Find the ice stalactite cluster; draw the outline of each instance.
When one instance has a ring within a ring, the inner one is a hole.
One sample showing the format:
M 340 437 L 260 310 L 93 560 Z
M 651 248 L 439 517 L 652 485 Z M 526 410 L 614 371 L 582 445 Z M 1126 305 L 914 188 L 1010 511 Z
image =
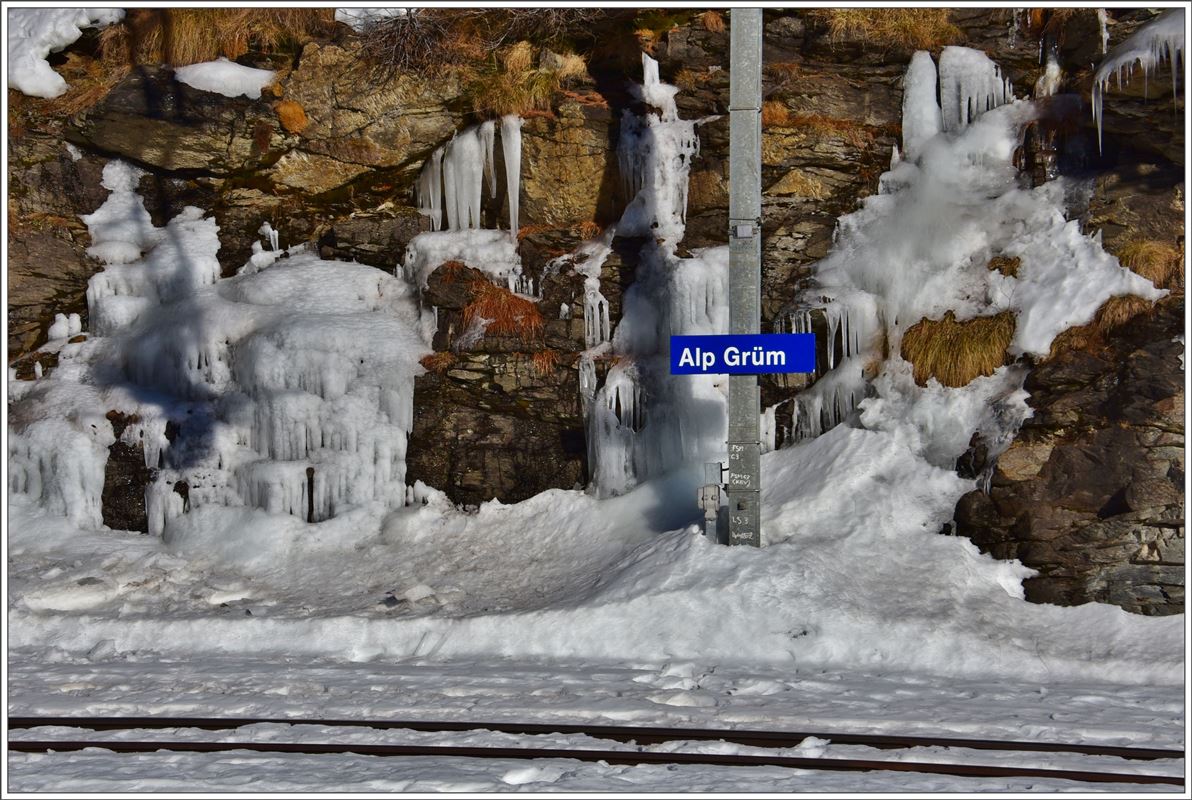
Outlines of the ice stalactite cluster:
M 481 228 L 483 188 L 487 179 L 490 197 L 496 198 L 497 186 L 494 152 L 496 120 L 489 120 L 457 132 L 450 141 L 436 149 L 423 165 L 416 183 L 416 197 L 420 212 L 430 218 L 434 231 L 443 229 L 457 231 Z M 500 120 L 502 153 L 504 158 L 508 207 L 511 232 L 516 233 L 518 227 L 521 157 L 521 117 L 509 115 Z
M 88 218 L 94 242 L 116 259 L 91 280 L 88 297 L 99 337 L 63 347 L 59 370 L 26 388 L 21 418 L 33 416 L 12 430 L 10 490 L 39 496 L 47 507 L 97 528 L 107 449 L 115 440 L 106 412 L 115 409 L 127 422 L 121 440 L 141 447 L 154 477 L 144 492 L 150 531 L 159 535 L 176 515 L 203 506 L 247 506 L 318 522 L 363 504 L 400 505 L 405 501 L 405 446 L 413 421 L 413 380 L 427 351 L 412 290 L 402 281 L 366 265 L 322 261 L 299 247 L 258 252 L 236 277 L 219 280 L 217 227 L 197 209 L 186 209 L 162 230 L 153 229 L 134 190 L 135 170 L 113 161 L 104 172 L 111 200 Z M 45 414 L 33 402 L 40 395 Z
M 1102 139 L 1102 126 L 1105 91 L 1114 79 L 1119 89 L 1133 77 L 1135 69 L 1142 68 L 1144 83 L 1166 62 L 1170 64 L 1173 93 L 1179 95 L 1179 74 L 1183 68 L 1185 39 L 1185 13 L 1183 8 L 1173 8 L 1165 11 L 1114 48 L 1099 65 L 1093 77 L 1092 99 L 1092 113 L 1097 125 L 1099 147 Z
M 726 428 L 726 383 L 721 376 L 690 376 L 678 381 L 669 376 L 669 337 L 673 334 L 725 333 L 728 329 L 728 248 L 697 250 L 690 259 L 677 257 L 674 247 L 683 236 L 688 169 L 699 148 L 694 121 L 679 119 L 674 102 L 675 88 L 659 81 L 657 63 L 643 55 L 644 83 L 639 93 L 654 110 L 642 117 L 626 114 L 617 151 L 626 188 L 632 198 L 615 229 L 617 235 L 650 237 L 641 251 L 635 282 L 624 294 L 622 318 L 611 339 L 613 362 L 603 385 L 584 404 L 590 409 L 587 417 L 590 468 L 598 495 L 621 494 L 641 481 L 687 463 L 723 457 Z M 603 298 L 590 290 L 585 310 L 591 322 L 589 343 L 599 350 L 608 334 Z M 581 395 L 592 390 L 596 371 L 581 364 Z M 600 258 L 589 258 L 585 266 L 593 280 L 599 276 Z
M 1002 75 L 1000 67 L 982 51 L 960 46 L 944 47 L 939 60 L 940 104 L 943 129 L 947 131 L 958 131 L 963 129 L 984 113 L 1014 99 L 1012 83 Z
M 806 305 L 777 320 L 779 332 L 804 333 L 817 333 L 813 316 L 822 316 L 822 334 L 817 342 L 817 381 L 793 398 L 793 428 L 788 438 L 796 442 L 815 437 L 844 421 L 866 394 L 864 366 L 872 358 L 881 332 L 881 315 L 872 297 L 862 293 L 842 292 L 834 296 L 822 296 L 816 309 Z
M 523 275 L 516 237 L 519 221 L 522 118 L 508 114 L 499 123 L 510 231 L 482 229 L 482 207 L 485 184 L 491 197 L 496 198 L 498 186 L 495 153 L 498 123 L 493 119 L 457 132 L 450 141 L 435 150 L 424 164 L 416 183 L 416 198 L 420 212 L 431 220 L 432 231 L 415 236 L 406 247 L 401 268 L 407 281 L 417 287 L 424 287 L 431 272 L 446 261 L 459 261 L 486 274 L 494 282 L 520 294 L 535 296 L 540 288 L 529 277 Z

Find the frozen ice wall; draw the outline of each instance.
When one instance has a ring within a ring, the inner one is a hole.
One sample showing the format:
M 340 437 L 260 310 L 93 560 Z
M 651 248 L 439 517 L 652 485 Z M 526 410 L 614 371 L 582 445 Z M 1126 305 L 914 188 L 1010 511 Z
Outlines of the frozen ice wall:
M 617 153 L 630 202 L 615 229 L 616 235 L 649 237 L 641 252 L 635 283 L 624 294 L 622 318 L 611 339 L 612 364 L 603 387 L 584 399 L 588 414 L 589 458 L 594 487 L 600 495 L 622 493 L 647 477 L 659 475 L 683 464 L 723 457 L 727 418 L 723 376 L 670 376 L 669 371 L 669 337 L 673 334 L 727 333 L 728 247 L 699 250 L 687 259 L 674 255 L 684 230 L 688 169 L 699 148 L 694 121 L 679 120 L 673 99 L 677 89 L 659 81 L 657 63 L 643 54 L 644 84 L 638 91 L 652 109 L 643 118 L 626 113 Z M 607 311 L 597 283 L 589 287 L 588 318 L 598 322 L 589 333 L 593 355 L 608 354 Z M 592 279 L 598 276 L 600 258 L 587 259 Z M 591 393 L 594 374 L 580 387 Z
M 412 423 L 413 380 L 428 349 L 420 333 L 418 309 L 406 282 L 368 266 L 321 260 L 301 249 L 259 251 L 237 277 L 219 279 L 217 226 L 189 207 L 162 229 L 154 229 L 135 190 L 136 172 L 118 161 L 104 169 L 109 200 L 87 218 L 96 254 L 109 262 L 91 281 L 88 297 L 94 330 L 90 340 L 61 346 L 59 366 L 47 378 L 17 385 L 10 441 L 10 490 L 39 497 L 46 507 L 97 528 L 108 446 L 116 439 L 107 411 L 123 416 L 125 443 L 141 446 L 154 477 L 145 494 L 151 533 L 161 533 L 172 517 L 205 505 L 248 506 L 317 522 L 363 504 L 400 505 L 405 501 L 405 446 Z

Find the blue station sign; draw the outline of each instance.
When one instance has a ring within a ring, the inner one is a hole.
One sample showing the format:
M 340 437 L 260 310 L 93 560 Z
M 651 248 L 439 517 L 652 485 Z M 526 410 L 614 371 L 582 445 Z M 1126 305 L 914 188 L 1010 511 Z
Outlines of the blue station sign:
M 736 374 L 745 375 L 771 373 L 809 373 L 815 371 L 815 335 L 811 333 L 791 334 L 673 335 L 670 340 L 670 365 L 672 374 Z

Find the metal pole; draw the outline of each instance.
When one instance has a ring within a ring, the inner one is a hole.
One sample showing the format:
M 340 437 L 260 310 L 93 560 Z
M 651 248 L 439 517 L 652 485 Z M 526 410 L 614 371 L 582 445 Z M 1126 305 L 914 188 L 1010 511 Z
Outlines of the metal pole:
M 760 334 L 761 194 L 761 93 L 762 9 L 758 8 L 732 8 L 731 13 L 730 88 L 730 198 L 729 202 L 730 246 L 730 334 Z M 730 375 L 729 384 L 728 454 L 729 458 L 729 544 L 761 546 L 760 513 L 760 447 L 759 424 L 760 401 L 757 375 Z

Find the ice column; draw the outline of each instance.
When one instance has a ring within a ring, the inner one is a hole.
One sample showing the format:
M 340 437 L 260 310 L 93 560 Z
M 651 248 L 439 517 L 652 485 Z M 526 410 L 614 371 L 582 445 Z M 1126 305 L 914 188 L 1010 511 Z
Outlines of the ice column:
M 936 99 L 938 80 L 936 65 L 927 51 L 917 51 L 912 58 L 904 79 L 904 87 L 902 115 L 903 149 L 906 158 L 913 159 L 917 156 L 923 144 L 939 133 L 942 127 L 941 111 Z
M 501 140 L 506 174 L 510 227 L 512 235 L 516 238 L 519 227 L 519 210 L 521 151 L 521 137 L 522 119 L 516 115 L 507 115 L 501 118 Z

